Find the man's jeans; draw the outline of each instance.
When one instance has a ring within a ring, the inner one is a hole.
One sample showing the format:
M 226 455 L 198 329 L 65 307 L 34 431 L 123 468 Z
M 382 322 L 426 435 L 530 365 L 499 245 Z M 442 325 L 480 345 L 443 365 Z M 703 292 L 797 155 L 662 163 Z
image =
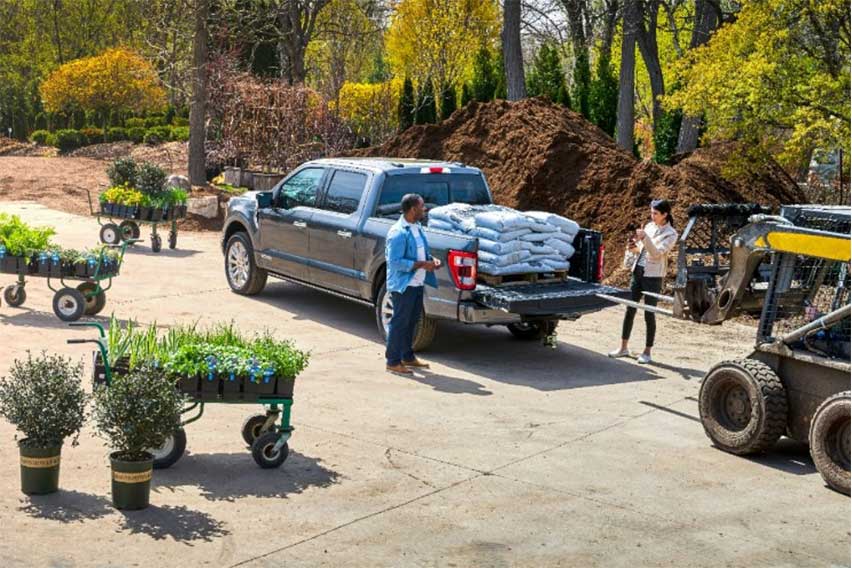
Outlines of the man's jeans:
M 412 361 L 415 357 L 412 347 L 414 331 L 422 311 L 424 286 L 408 286 L 403 293 L 396 292 L 392 293 L 393 309 L 393 314 L 389 328 L 387 342 L 386 355 L 387 365 L 392 366 L 398 365 L 403 361 Z

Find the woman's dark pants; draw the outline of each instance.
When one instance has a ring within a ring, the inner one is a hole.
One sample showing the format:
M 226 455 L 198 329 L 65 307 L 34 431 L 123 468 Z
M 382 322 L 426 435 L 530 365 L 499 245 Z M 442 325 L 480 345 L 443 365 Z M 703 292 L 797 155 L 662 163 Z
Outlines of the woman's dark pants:
M 644 267 L 638 265 L 634 271 L 631 280 L 631 299 L 635 302 L 639 302 L 644 296 L 644 303 L 649 306 L 657 306 L 658 299 L 651 296 L 646 296 L 641 292 L 649 292 L 659 294 L 662 288 L 663 277 L 644 277 Z M 644 311 L 644 315 L 646 324 L 646 348 L 653 348 L 656 331 L 656 325 L 655 314 L 650 311 Z M 627 341 L 630 337 L 637 309 L 632 307 L 627 307 L 625 314 L 622 332 L 622 340 Z
M 424 286 L 409 286 L 402 293 L 392 292 L 393 308 L 393 314 L 388 332 L 386 352 L 387 366 L 394 366 L 404 361 L 413 361 L 415 357 L 412 347 L 414 332 L 423 308 L 423 300 Z

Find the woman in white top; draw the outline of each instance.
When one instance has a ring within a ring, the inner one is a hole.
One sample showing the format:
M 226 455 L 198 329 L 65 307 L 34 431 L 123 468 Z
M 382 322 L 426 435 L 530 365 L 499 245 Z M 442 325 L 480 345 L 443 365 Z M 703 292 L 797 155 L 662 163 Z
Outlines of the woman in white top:
M 677 241 L 678 235 L 673 226 L 670 202 L 660 199 L 651 202 L 651 221 L 642 229 L 636 230 L 636 235 L 630 239 L 627 249 L 626 259 L 630 259 L 631 277 L 631 299 L 635 302 L 642 300 L 649 306 L 657 306 L 657 298 L 642 293 L 660 294 L 667 269 L 667 256 Z M 638 362 L 644 364 L 652 362 L 651 351 L 654 344 L 656 329 L 655 313 L 645 310 L 646 342 L 644 352 L 638 356 Z M 623 323 L 621 348 L 609 353 L 609 357 L 624 357 L 629 356 L 628 344 L 637 308 L 627 307 Z

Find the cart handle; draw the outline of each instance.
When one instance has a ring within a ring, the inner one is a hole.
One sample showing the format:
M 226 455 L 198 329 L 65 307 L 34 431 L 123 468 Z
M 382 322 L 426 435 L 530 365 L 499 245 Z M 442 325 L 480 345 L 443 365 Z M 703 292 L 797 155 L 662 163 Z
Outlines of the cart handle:
M 102 324 L 98 322 L 73 322 L 68 325 L 72 327 L 93 327 L 97 329 L 99 333 L 101 339 L 105 339 L 105 331 Z M 93 340 L 68 340 L 71 341 L 95 341 Z
M 84 188 L 86 192 L 90 209 L 90 212 L 93 217 L 95 215 L 95 211 L 93 205 L 93 203 L 90 191 L 88 188 Z

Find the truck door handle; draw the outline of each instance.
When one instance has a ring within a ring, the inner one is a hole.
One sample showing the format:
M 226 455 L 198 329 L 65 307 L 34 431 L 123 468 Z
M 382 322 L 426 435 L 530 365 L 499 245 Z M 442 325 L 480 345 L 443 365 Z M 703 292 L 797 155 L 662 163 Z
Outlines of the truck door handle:
M 298 228 L 305 228 L 307 227 L 307 223 L 303 221 L 294 221 L 292 225 Z
M 340 237 L 347 238 L 347 239 L 352 237 L 352 233 L 350 231 L 340 230 L 336 232 Z

